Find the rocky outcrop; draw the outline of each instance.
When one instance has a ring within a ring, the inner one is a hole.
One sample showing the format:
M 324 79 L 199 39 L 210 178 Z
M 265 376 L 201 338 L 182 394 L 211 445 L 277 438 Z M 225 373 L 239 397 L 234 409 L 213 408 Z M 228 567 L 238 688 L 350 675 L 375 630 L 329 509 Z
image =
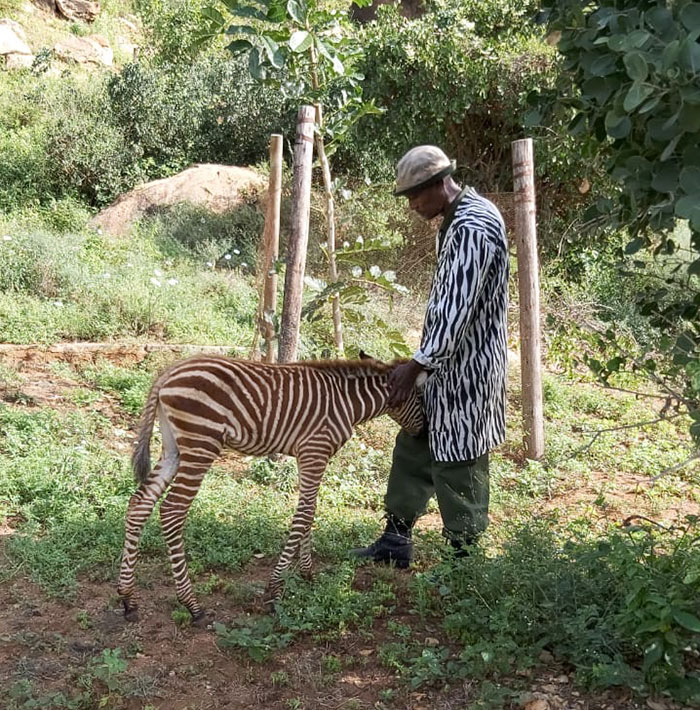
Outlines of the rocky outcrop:
M 101 35 L 93 35 L 86 37 L 81 37 L 69 35 L 54 46 L 54 52 L 59 59 L 65 62 L 72 62 L 80 64 L 94 64 L 104 66 L 113 66 L 113 51 L 106 40 Z
M 73 21 L 93 22 L 96 18 L 100 11 L 100 3 L 89 0 L 34 0 L 34 4 L 48 12 L 56 14 L 66 19 Z
M 4 57 L 6 69 L 10 69 L 27 68 L 32 66 L 34 58 L 30 48 L 27 43 L 25 34 L 23 28 L 15 21 L 8 19 L 0 19 L 0 55 Z
M 150 182 L 140 186 L 121 196 L 111 205 L 103 210 L 91 220 L 92 226 L 101 228 L 115 236 L 125 235 L 133 223 L 140 218 L 161 208 L 172 206 L 183 202 L 205 206 L 213 212 L 225 212 L 242 204 L 247 194 L 263 190 L 266 186 L 265 179 L 252 169 L 213 164 L 199 164 L 171 177 Z

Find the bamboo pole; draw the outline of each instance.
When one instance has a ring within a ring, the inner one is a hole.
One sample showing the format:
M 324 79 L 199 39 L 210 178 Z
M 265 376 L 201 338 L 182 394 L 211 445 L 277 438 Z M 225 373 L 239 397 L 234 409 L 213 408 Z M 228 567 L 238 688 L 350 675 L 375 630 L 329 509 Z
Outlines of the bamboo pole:
M 302 302 L 302 295 L 309 230 L 311 176 L 312 169 L 314 122 L 315 111 L 313 106 L 304 105 L 299 109 L 294 154 L 294 170 L 293 177 L 291 226 L 287 251 L 284 300 L 282 314 L 279 347 L 279 362 L 284 363 L 296 361 L 297 354 Z
M 533 146 L 532 139 L 523 139 L 512 142 L 512 160 L 514 181 L 515 237 L 517 252 L 520 311 L 520 335 L 523 425 L 526 454 L 528 458 L 536 460 L 544 455 L 544 432 L 541 363 L 541 347 L 538 261 L 537 247 Z
M 283 136 L 273 133 L 270 140 L 270 167 L 264 235 L 264 253 L 263 268 L 264 278 L 260 328 L 265 342 L 265 353 L 264 362 L 273 363 L 277 360 L 274 343 L 276 337 L 274 319 L 276 311 L 277 295 L 277 271 L 276 264 L 279 254 L 280 213 L 282 182 L 282 160 Z

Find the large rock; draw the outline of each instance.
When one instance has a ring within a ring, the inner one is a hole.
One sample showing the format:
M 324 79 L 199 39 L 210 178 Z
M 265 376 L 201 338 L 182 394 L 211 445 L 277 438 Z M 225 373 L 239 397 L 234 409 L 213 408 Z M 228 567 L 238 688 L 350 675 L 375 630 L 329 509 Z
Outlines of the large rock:
M 92 225 L 103 229 L 112 235 L 119 236 L 126 234 L 133 223 L 140 218 L 161 208 L 184 202 L 207 207 L 211 211 L 220 213 L 233 209 L 242 203 L 247 193 L 260 191 L 266 187 L 266 180 L 252 169 L 212 164 L 198 164 L 172 177 L 153 181 L 142 185 L 121 196 L 111 205 L 103 210 L 90 221 Z
M 56 9 L 59 14 L 72 21 L 76 21 L 93 22 L 96 18 L 100 11 L 100 6 L 98 2 L 92 2 L 89 0 L 56 0 Z
M 113 62 L 113 51 L 105 39 L 99 35 L 93 35 L 86 37 L 81 37 L 69 35 L 55 45 L 54 50 L 58 58 L 65 62 L 73 62 L 81 64 L 93 64 L 105 66 L 111 66 Z
M 20 69 L 30 69 L 33 65 L 35 57 L 30 54 L 21 54 L 13 53 L 5 55 L 5 66 L 7 70 Z
M 0 55 L 16 54 L 21 55 L 31 55 L 32 53 L 26 42 L 26 37 L 22 27 L 15 21 L 8 19 L 0 19 Z
M 56 14 L 65 19 L 76 21 L 93 22 L 96 18 L 100 11 L 100 7 L 99 2 L 93 2 L 89 0 L 33 0 L 34 5 L 52 14 Z

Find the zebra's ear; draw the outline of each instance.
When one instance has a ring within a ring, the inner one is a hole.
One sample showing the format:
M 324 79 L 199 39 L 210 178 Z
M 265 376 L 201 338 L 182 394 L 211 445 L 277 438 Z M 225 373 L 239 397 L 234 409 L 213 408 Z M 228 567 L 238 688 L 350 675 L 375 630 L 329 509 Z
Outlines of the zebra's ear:
M 360 350 L 359 353 L 359 359 L 364 360 L 369 360 L 374 359 L 369 355 L 362 350 Z

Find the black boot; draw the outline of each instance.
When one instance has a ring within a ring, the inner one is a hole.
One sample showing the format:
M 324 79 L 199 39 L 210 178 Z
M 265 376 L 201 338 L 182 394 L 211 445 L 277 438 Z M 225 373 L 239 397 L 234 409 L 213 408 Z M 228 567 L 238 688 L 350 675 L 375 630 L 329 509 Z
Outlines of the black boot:
M 456 535 L 446 530 L 443 530 L 443 535 L 454 550 L 453 557 L 457 559 L 464 558 L 470 556 L 478 540 L 478 536 L 461 534 L 462 535 Z
M 388 513 L 386 517 L 387 522 L 385 530 L 379 539 L 369 546 L 364 548 L 356 548 L 349 551 L 350 556 L 359 559 L 366 559 L 385 564 L 393 563 L 398 568 L 404 569 L 408 567 L 412 559 L 412 550 L 411 533 L 412 525 Z

